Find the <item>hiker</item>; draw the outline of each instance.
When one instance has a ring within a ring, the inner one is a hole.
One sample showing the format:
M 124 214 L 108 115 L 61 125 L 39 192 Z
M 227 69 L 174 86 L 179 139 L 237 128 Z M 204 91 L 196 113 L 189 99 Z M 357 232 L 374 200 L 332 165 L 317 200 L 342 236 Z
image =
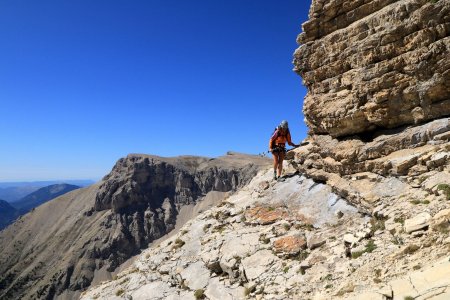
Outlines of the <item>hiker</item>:
M 298 145 L 292 143 L 287 121 L 283 120 L 280 124 L 275 130 L 269 142 L 269 151 L 272 152 L 274 160 L 274 178 L 275 180 L 281 177 L 283 166 L 283 161 L 285 157 L 286 150 L 285 145 L 286 141 L 291 147 L 298 147 Z M 278 176 L 276 175 L 278 170 Z

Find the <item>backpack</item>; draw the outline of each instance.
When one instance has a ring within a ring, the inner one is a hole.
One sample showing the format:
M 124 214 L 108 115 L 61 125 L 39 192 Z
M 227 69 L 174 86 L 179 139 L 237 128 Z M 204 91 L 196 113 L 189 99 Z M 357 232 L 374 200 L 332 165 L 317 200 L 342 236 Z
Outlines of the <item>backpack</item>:
M 272 149 L 275 148 L 275 144 L 274 144 L 276 140 L 278 137 L 279 136 L 283 136 L 287 138 L 287 136 L 289 133 L 289 127 L 285 132 L 284 134 L 280 135 L 276 134 L 278 135 L 271 141 L 271 147 Z M 279 126 L 277 126 L 274 130 L 274 131 L 271 136 L 271 138 L 272 138 L 279 128 Z

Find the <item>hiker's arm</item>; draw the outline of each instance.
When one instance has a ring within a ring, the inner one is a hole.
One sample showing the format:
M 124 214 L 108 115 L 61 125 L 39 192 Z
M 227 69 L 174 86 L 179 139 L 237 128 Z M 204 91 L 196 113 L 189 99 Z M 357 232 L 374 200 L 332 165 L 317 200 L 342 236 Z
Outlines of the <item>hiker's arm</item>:
M 294 147 L 298 147 L 298 145 L 297 145 L 293 143 L 292 144 L 290 132 L 288 132 L 287 137 L 287 141 L 290 146 Z

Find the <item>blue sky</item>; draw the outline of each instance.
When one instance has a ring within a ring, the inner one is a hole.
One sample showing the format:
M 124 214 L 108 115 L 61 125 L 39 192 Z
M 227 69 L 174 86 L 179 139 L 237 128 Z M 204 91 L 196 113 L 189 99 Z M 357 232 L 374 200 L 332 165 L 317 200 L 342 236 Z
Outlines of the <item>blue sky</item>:
M 79 178 L 98 179 L 109 172 L 116 160 L 130 153 L 144 153 L 164 156 L 195 155 L 215 157 L 225 154 L 228 150 L 256 154 L 267 150 L 268 140 L 275 126 L 283 119 L 288 119 L 294 142 L 298 142 L 307 135 L 300 108 L 306 91 L 301 84 L 301 78 L 292 71 L 292 55 L 297 46 L 295 39 L 307 17 L 310 1 L 296 0 L 271 1 L 259 0 L 206 0 L 202 1 L 166 0 L 119 1 L 115 0 L 56 0 L 50 1 L 0 0 L 0 126 L 1 136 L 0 159 L 0 181 L 68 179 Z

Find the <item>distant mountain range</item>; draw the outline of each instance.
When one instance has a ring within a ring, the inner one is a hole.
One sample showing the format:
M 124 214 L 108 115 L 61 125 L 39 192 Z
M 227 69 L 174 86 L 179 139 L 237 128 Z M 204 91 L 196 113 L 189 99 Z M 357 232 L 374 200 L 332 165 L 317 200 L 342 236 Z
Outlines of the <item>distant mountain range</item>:
M 0 199 L 0 230 L 1 230 L 16 220 L 19 216 L 23 215 L 31 210 L 36 207 L 46 202 L 66 193 L 76 189 L 81 188 L 79 186 L 67 184 L 54 184 L 49 186 L 43 187 L 37 190 L 17 201 L 12 203 L 7 203 L 9 202 Z
M 17 209 L 11 206 L 8 202 L 4 200 L 0 200 L 0 230 L 4 228 L 10 224 L 18 217 L 18 213 Z
M 91 180 L 55 180 L 53 181 L 44 181 L 22 182 L 0 182 L 0 198 L 11 203 L 15 202 L 20 200 L 31 193 L 32 193 L 43 187 L 62 183 L 74 185 L 81 187 L 85 187 L 90 185 L 95 182 Z

